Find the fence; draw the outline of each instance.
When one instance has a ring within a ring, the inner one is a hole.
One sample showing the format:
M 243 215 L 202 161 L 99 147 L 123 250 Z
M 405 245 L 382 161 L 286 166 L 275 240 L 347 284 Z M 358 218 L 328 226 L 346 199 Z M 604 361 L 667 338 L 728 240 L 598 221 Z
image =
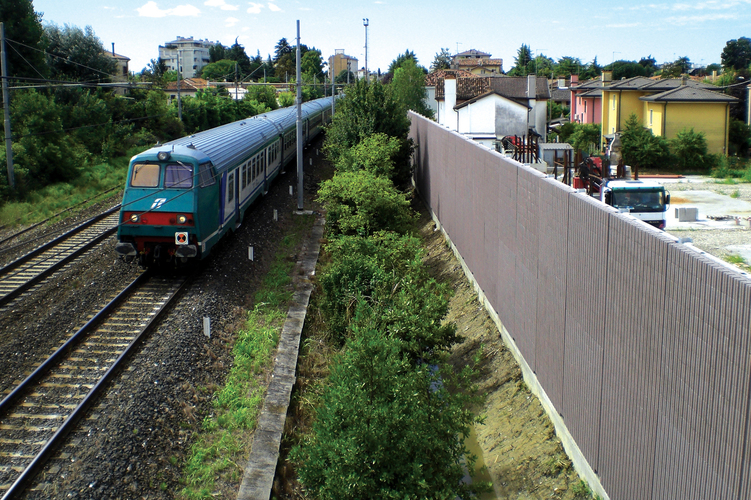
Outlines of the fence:
M 578 470 L 614 499 L 704 499 L 708 498 L 743 499 L 751 497 L 749 414 L 751 382 L 751 279 L 715 259 L 677 242 L 674 238 L 599 203 L 579 192 L 410 112 L 412 123 L 411 136 L 416 142 L 415 181 L 419 191 L 461 257 L 484 298 L 502 324 L 502 331 L 520 356 L 525 374 L 539 391 Z

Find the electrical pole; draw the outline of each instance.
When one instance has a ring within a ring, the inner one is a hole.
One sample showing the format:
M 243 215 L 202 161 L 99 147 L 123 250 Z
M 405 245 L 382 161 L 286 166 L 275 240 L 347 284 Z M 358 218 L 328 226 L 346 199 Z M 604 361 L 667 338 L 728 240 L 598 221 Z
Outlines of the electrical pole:
M 2 93 L 4 113 L 4 120 L 8 181 L 9 187 L 14 190 L 15 186 L 13 160 L 12 141 L 10 115 L 9 108 L 9 98 L 7 81 L 8 75 L 7 68 L 5 44 L 5 36 L 4 23 L 0 21 L 0 53 L 2 77 Z
M 364 17 L 363 22 L 365 29 L 365 69 L 366 83 L 369 83 L 369 76 L 367 59 L 368 57 L 368 33 L 369 19 Z
M 179 121 L 182 121 L 182 114 L 181 95 L 180 91 L 181 69 L 180 50 L 178 47 L 177 52 L 177 89 L 178 111 L 178 117 Z
M 297 119 L 297 127 L 296 131 L 297 143 L 297 181 L 298 200 L 297 207 L 299 211 L 303 210 L 303 150 L 302 146 L 303 140 L 301 102 L 302 104 L 301 81 L 300 75 L 301 73 L 301 60 L 300 37 L 300 21 L 297 19 L 297 38 L 296 61 L 296 72 L 297 76 L 296 89 Z

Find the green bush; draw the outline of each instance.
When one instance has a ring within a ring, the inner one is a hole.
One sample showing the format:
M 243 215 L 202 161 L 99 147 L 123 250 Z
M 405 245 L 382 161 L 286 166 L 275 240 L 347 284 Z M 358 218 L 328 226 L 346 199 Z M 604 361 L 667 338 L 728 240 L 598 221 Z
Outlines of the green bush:
M 478 486 L 462 482 L 465 466 L 472 472 L 476 457 L 469 455 L 463 441 L 475 419 L 469 409 L 478 398 L 470 389 L 467 370 L 457 377 L 447 365 L 414 364 L 405 353 L 400 341 L 375 329 L 364 329 L 357 332 L 341 356 L 336 359 L 313 426 L 313 431 L 306 441 L 292 450 L 291 458 L 296 464 L 299 479 L 305 491 L 313 498 L 326 499 L 358 498 L 375 499 L 470 498 Z
M 394 231 L 402 234 L 410 229 L 415 219 L 415 215 L 411 210 L 406 196 L 398 191 L 389 179 L 377 176 L 366 171 L 336 173 L 333 178 L 324 182 L 318 192 L 318 200 L 323 203 L 327 211 L 327 222 L 330 222 L 329 230 L 332 235 L 342 234 L 347 235 L 369 235 L 382 230 Z
M 700 132 L 696 133 L 693 128 L 685 129 L 678 133 L 676 137 L 670 141 L 670 145 L 678 170 L 685 172 L 708 171 L 711 167 L 711 161 L 708 157 L 708 148 L 704 133 Z

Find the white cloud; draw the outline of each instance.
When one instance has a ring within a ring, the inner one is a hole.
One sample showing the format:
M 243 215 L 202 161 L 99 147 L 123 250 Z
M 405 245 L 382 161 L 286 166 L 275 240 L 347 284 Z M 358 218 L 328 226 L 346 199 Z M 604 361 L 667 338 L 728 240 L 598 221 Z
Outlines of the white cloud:
M 635 28 L 641 26 L 641 23 L 623 23 L 621 24 L 610 24 L 606 25 L 606 28 Z
M 270 10 L 274 12 L 280 12 L 282 9 L 275 4 L 271 2 L 269 2 L 268 5 L 269 10 Z
M 181 5 L 171 9 L 164 10 L 159 8 L 155 1 L 149 1 L 143 6 L 136 9 L 141 17 L 149 17 L 158 18 L 170 16 L 188 17 L 189 16 L 197 17 L 200 13 L 199 9 L 191 5 Z
M 713 21 L 720 21 L 733 20 L 737 19 L 737 15 L 732 13 L 725 14 L 710 14 L 690 16 L 672 16 L 665 19 L 666 22 L 670 24 L 681 26 L 688 24 L 698 24 Z
M 206 0 L 204 5 L 211 7 L 217 7 L 222 10 L 229 11 L 235 11 L 239 9 L 239 5 L 233 5 L 227 4 L 225 0 Z
M 234 27 L 240 20 L 236 18 L 232 17 L 230 17 L 226 19 L 225 22 L 226 27 Z
M 261 10 L 264 6 L 261 4 L 259 4 L 251 2 L 252 3 L 249 3 L 250 6 L 247 11 L 250 14 L 260 14 Z

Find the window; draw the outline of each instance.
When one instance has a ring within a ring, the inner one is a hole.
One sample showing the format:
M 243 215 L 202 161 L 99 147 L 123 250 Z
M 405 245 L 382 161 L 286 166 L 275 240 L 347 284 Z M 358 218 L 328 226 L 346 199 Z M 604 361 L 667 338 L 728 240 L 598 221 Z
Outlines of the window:
M 649 112 L 649 125 L 652 126 L 653 122 L 653 110 L 650 109 Z
M 206 163 L 199 165 L 200 187 L 206 187 L 214 184 L 215 180 L 212 167 L 210 163 Z
M 234 188 L 235 176 L 234 172 L 230 174 L 229 173 L 227 184 L 227 202 L 229 203 L 233 201 L 234 199 Z
M 584 114 L 588 113 L 587 112 L 587 101 L 584 101 Z
M 131 186 L 136 187 L 157 187 L 159 183 L 160 166 L 157 164 L 134 164 L 131 182 Z
M 615 110 L 616 108 L 616 97 L 614 94 L 611 99 L 612 103 L 612 109 Z
M 193 170 L 192 165 L 182 164 L 167 164 L 165 171 L 165 188 L 190 188 L 193 184 Z
M 241 187 L 244 189 L 248 184 L 248 168 L 247 161 L 246 163 L 242 165 L 242 178 Z

